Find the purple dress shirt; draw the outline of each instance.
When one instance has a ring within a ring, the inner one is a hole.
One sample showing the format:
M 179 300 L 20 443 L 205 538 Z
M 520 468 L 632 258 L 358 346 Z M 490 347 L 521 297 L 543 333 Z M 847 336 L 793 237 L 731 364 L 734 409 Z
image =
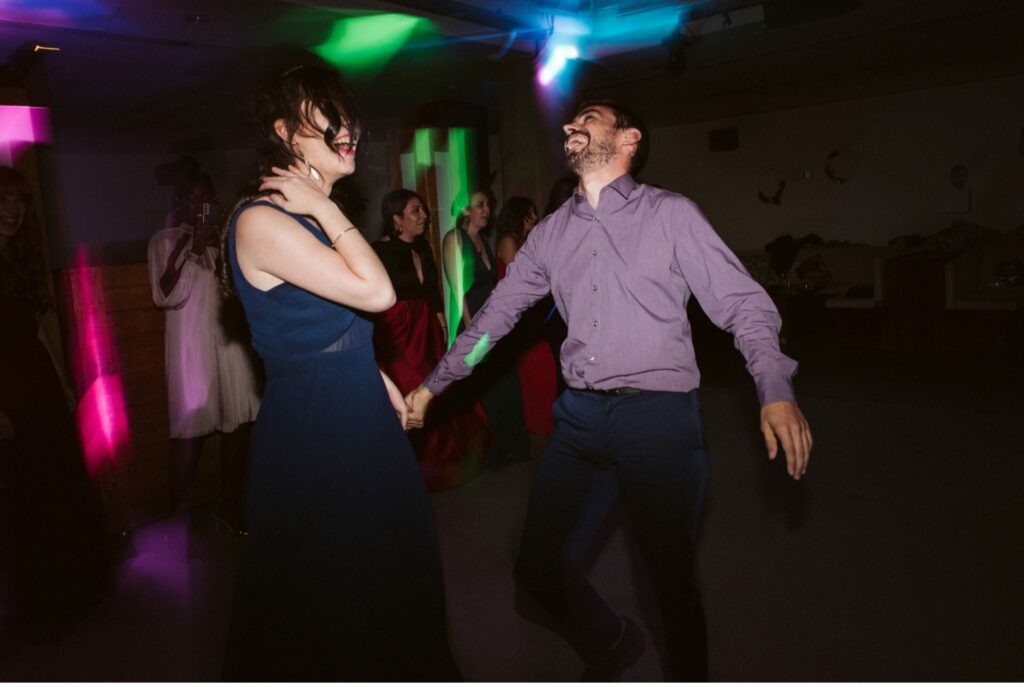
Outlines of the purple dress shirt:
M 751 277 L 691 201 L 680 195 L 638 183 L 627 174 L 602 188 L 597 211 L 579 192 L 543 221 L 531 233 L 488 300 L 426 380 L 426 386 L 436 396 L 452 382 L 470 374 L 473 362 L 511 330 L 523 311 L 551 291 L 569 329 L 560 356 L 564 378 L 571 388 L 604 390 L 619 387 L 685 392 L 697 388 L 700 380 L 685 306 L 692 293 L 716 326 L 731 332 L 756 384 L 760 402 L 796 401 L 791 381 L 798 364 L 780 352 L 778 341 L 781 319 L 771 299 Z

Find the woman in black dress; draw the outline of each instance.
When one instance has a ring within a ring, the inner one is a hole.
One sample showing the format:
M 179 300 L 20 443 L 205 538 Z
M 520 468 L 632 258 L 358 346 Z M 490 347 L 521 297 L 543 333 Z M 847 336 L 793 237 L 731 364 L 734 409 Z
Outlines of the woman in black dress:
M 372 245 L 387 270 L 396 291 L 397 303 L 376 318 L 374 338 L 378 361 L 403 394 L 412 392 L 446 352 L 447 328 L 442 312 L 438 275 L 430 245 L 425 238 L 428 216 L 426 204 L 416 192 L 397 188 L 382 198 L 381 213 L 384 224 L 384 237 Z M 409 434 L 428 488 L 432 491 L 449 489 L 471 481 L 482 472 L 484 448 L 488 439 L 487 421 L 480 404 L 466 394 L 455 391 L 444 394 L 431 409 L 427 424 Z

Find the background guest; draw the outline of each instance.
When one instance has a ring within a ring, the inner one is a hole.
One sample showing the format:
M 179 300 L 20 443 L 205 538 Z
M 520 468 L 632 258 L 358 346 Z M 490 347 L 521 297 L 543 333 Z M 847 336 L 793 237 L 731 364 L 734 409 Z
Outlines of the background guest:
M 374 340 L 378 362 L 404 395 L 412 391 L 443 355 L 447 338 L 447 326 L 442 312 L 437 270 L 425 232 L 429 215 L 422 197 L 410 190 L 398 189 L 390 192 L 381 201 L 384 237 L 372 245 L 386 269 L 396 292 L 397 303 L 376 318 Z M 472 480 L 482 471 L 484 447 L 488 438 L 486 418 L 478 402 L 457 394 L 451 394 L 439 399 L 441 405 L 433 409 L 425 427 L 408 433 L 428 488 L 432 491 L 451 488 Z
M 226 302 L 220 290 L 215 269 L 219 252 L 215 191 L 208 176 L 194 170 L 180 182 L 175 197 L 175 212 L 180 224 L 155 233 L 149 243 L 149 271 L 153 302 L 165 312 L 165 357 L 172 456 L 170 464 L 172 509 L 182 514 L 191 506 L 191 491 L 204 441 L 215 432 L 221 432 L 221 494 L 214 517 L 236 534 L 244 534 L 243 500 L 250 429 L 259 408 L 258 369 L 237 312 L 238 304 Z
M 41 338 L 39 318 L 53 307 L 44 266 L 42 235 L 36 222 L 31 189 L 25 179 L 11 167 L 0 167 L 0 323 L 0 464 L 0 521 L 10 543 L 8 565 L 14 597 L 14 619 L 20 629 L 32 635 L 48 634 L 83 614 L 105 586 L 109 563 L 102 506 L 90 484 L 62 376 Z
M 491 213 L 491 196 L 483 190 L 472 193 L 467 206 L 461 210 L 454 229 L 446 234 L 442 246 L 445 274 L 453 297 L 461 306 L 461 312 L 456 331 L 461 331 L 483 306 L 497 282 L 498 269 L 496 257 L 482 234 L 489 225 Z M 491 427 L 492 441 L 485 458 L 485 466 L 492 470 L 530 459 L 529 440 L 523 412 L 521 392 L 517 374 L 508 360 L 492 355 L 480 364 L 474 378 L 477 382 L 467 392 L 481 398 Z

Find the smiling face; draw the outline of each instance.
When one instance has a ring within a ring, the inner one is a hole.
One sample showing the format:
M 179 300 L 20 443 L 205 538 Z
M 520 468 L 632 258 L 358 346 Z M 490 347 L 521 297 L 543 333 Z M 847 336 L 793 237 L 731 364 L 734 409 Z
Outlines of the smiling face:
M 610 163 L 620 148 L 618 138 L 622 130 L 615 129 L 616 115 L 606 106 L 593 106 L 580 111 L 573 120 L 562 127 L 566 138 L 564 147 L 570 169 L 580 175 L 596 170 Z
M 316 107 L 310 108 L 309 113 L 312 126 L 308 123 L 302 126 L 289 140 L 297 165 L 304 170 L 307 164 L 314 169 L 327 184 L 331 185 L 338 180 L 353 173 L 356 166 L 356 149 L 358 141 L 358 131 L 354 135 L 343 123 L 329 145 L 324 141 L 324 133 L 330 126 L 329 119 Z M 275 127 L 279 136 L 288 141 L 284 120 L 278 120 Z
M 407 242 L 411 242 L 425 231 L 428 214 L 421 201 L 418 197 L 413 197 L 407 203 L 401 215 L 394 215 L 393 220 L 398 238 Z

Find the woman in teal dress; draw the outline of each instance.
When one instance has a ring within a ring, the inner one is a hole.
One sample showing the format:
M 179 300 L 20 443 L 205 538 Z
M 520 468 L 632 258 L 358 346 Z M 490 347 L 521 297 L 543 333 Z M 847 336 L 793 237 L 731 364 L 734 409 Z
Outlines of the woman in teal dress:
M 377 368 L 372 341 L 373 325 L 364 313 L 385 311 L 396 299 L 385 268 L 360 232 L 329 197 L 334 183 L 353 172 L 360 129 L 349 95 L 335 72 L 315 66 L 288 70 L 269 85 L 256 102 L 264 144 L 260 186 L 241 200 L 230 218 L 225 238 L 231 280 L 245 310 L 254 346 L 264 361 L 267 379 L 262 405 L 253 430 L 247 515 L 248 533 L 237 577 L 224 666 L 224 679 L 254 681 L 454 680 L 459 676 L 448 646 L 442 578 L 428 497 L 404 429 L 407 409 L 397 387 Z

